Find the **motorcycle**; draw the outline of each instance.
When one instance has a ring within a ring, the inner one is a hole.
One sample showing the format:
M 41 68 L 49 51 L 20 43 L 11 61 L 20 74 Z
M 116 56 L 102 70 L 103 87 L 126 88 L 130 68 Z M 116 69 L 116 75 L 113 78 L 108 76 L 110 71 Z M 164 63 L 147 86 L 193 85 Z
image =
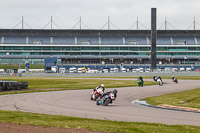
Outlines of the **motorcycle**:
M 172 78 L 173 82 L 178 83 L 178 82 L 177 78 L 173 78 L 173 80 Z
M 101 89 L 94 89 L 91 94 L 91 98 L 89 99 L 96 101 L 98 98 L 102 96 L 103 92 L 103 90 Z
M 106 106 L 110 103 L 111 104 L 113 99 L 114 101 L 116 99 L 116 95 L 112 92 L 110 93 L 109 93 L 105 95 L 102 97 L 100 98 L 102 99 L 97 100 L 96 105 L 99 105 Z
M 163 86 L 163 81 L 162 83 L 161 79 L 157 79 L 157 82 L 159 86 Z
M 143 81 L 139 79 L 137 81 L 139 87 L 143 87 Z

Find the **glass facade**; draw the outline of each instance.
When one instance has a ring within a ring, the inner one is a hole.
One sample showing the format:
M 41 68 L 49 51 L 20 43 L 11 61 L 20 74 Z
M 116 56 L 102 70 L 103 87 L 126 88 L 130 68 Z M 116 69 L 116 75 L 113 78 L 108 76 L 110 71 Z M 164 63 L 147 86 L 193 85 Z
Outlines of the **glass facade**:
M 149 46 L 144 47 L 137 46 L 139 47 L 133 46 L 135 47 L 128 46 L 130 47 L 124 46 L 115 46 L 117 47 L 111 46 L 78 46 L 72 45 L 74 46 L 0 46 L 0 55 L 98 55 L 96 56 L 105 55 L 149 55 L 149 52 L 151 52 L 151 47 Z M 157 50 L 157 55 L 200 55 L 200 46 L 196 47 L 192 46 L 176 47 L 167 46 L 165 47 L 159 47 L 158 45 Z
M 95 63 L 100 63 L 103 59 L 106 63 L 135 62 L 149 63 L 151 52 L 151 42 L 150 31 L 146 30 L 104 30 L 36 30 L 16 30 L 2 29 L 0 33 L 0 63 L 23 63 L 28 62 L 32 64 L 36 63 L 38 64 L 43 63 L 45 58 L 52 56 L 57 57 L 61 63 L 82 63 L 86 62 Z M 157 59 L 161 60 L 161 58 L 168 60 L 172 59 L 176 62 L 175 60 L 185 60 L 182 58 L 187 57 L 188 62 L 193 61 L 200 61 L 200 31 L 184 31 L 180 30 L 168 31 L 158 31 L 157 42 Z

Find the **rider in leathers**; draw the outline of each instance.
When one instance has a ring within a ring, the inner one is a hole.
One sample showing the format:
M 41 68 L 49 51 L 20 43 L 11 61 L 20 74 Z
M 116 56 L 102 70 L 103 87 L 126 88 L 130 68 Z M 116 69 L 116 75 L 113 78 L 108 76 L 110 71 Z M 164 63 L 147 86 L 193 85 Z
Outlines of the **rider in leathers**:
M 101 85 L 95 88 L 94 91 L 97 90 L 97 91 L 103 93 L 101 94 L 102 96 L 105 90 L 104 85 L 105 84 L 101 84 Z
M 173 82 L 177 82 L 177 78 L 173 76 L 172 77 Z
M 110 91 L 103 94 L 101 98 L 106 95 L 111 94 L 109 93 L 114 93 L 114 96 L 116 100 L 117 94 L 118 91 L 115 89 L 112 91 Z M 110 102 L 111 104 L 112 102 L 112 98 Z
M 139 76 L 138 81 L 141 81 L 139 82 L 138 83 L 139 88 L 140 86 L 143 87 L 143 82 L 144 84 L 143 77 L 141 76 Z

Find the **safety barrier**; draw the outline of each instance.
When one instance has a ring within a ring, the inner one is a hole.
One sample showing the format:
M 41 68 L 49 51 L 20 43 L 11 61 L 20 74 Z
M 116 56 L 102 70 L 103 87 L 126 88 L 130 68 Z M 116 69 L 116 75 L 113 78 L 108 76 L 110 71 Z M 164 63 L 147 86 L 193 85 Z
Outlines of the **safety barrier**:
M 28 82 L 24 82 L 10 81 L 0 81 L 0 91 L 4 91 L 15 90 L 28 89 Z

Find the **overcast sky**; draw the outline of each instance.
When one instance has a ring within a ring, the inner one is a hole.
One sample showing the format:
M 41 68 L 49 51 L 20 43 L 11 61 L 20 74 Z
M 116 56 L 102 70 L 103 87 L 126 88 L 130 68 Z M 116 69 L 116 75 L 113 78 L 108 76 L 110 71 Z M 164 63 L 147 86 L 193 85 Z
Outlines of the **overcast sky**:
M 89 28 L 94 29 L 101 29 L 107 21 L 109 15 L 111 23 L 115 25 L 120 29 L 129 29 L 137 21 L 137 15 L 140 23 L 139 29 L 145 29 L 146 26 L 150 30 L 150 26 L 151 8 L 157 8 L 157 29 L 159 29 L 164 22 L 167 16 L 167 21 L 177 29 L 188 29 L 193 22 L 195 17 L 198 24 L 195 26 L 200 30 L 200 0 L 0 0 L 0 28 L 7 29 L 5 28 L 11 29 L 12 28 L 21 21 L 21 17 L 24 16 L 24 21 L 33 29 L 40 29 L 44 27 L 50 20 L 51 16 L 53 16 L 53 20 L 60 28 L 65 29 L 71 29 L 79 20 L 80 15 L 82 20 Z M 110 29 L 116 29 L 112 24 Z M 169 30 L 174 28 L 168 25 Z M 82 24 L 82 28 L 88 28 Z M 21 25 L 20 25 L 15 28 L 21 28 Z M 136 24 L 135 26 L 131 29 L 136 29 Z M 54 25 L 53 28 L 59 28 Z M 46 28 L 50 28 L 49 24 Z M 142 23 L 145 27 L 141 26 Z M 28 28 L 26 25 L 23 27 Z M 79 26 L 75 27 L 79 29 Z

